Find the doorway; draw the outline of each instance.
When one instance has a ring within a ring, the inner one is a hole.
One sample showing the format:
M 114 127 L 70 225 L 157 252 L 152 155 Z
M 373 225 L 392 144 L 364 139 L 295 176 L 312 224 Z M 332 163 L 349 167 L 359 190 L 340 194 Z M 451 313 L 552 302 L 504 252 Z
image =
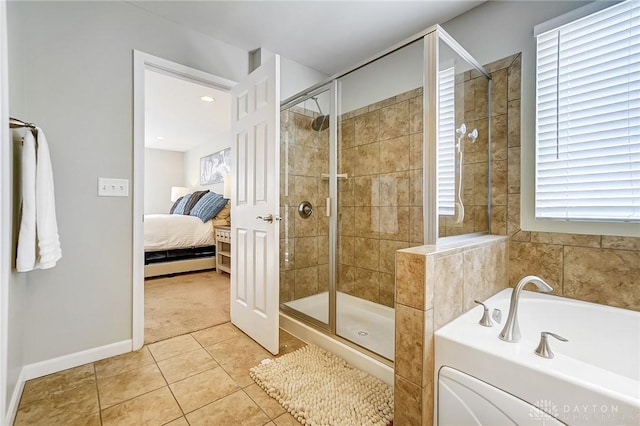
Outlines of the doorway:
M 199 117 L 212 117 L 208 124 L 220 125 L 212 115 L 214 109 L 225 108 L 227 123 L 230 107 L 224 100 L 235 83 L 228 80 L 138 51 L 134 51 L 134 155 L 133 208 L 133 350 L 139 349 L 145 342 L 145 219 L 153 215 L 169 215 L 176 198 L 175 189 L 188 193 L 203 190 L 209 190 L 222 194 L 223 190 L 222 183 L 210 185 L 200 185 L 200 159 L 230 145 L 229 133 L 218 132 L 204 122 L 204 133 L 195 122 Z M 175 313 L 175 319 L 183 320 L 185 329 L 176 328 L 175 333 L 189 332 L 199 327 L 192 318 L 180 318 L 179 311 L 190 305 L 189 298 L 183 298 L 185 293 L 194 292 L 195 299 L 204 298 L 211 302 L 217 287 L 227 289 L 222 296 L 228 307 L 228 278 L 218 274 L 214 271 L 192 272 L 207 266 L 197 266 L 192 269 L 187 268 L 187 274 L 173 274 L 170 270 L 160 278 L 150 279 L 149 295 L 155 297 L 155 309 L 167 302 L 178 302 L 184 306 L 164 306 Z M 207 304 L 202 304 L 203 313 L 191 312 L 196 316 L 207 316 L 206 321 L 202 323 L 203 329 L 223 313 L 206 313 Z M 180 106 L 184 98 L 196 98 L 193 107 Z M 160 328 L 169 328 L 169 324 L 162 320 L 153 319 Z M 180 215 L 184 219 L 200 219 L 194 216 Z M 199 140 L 198 132 L 206 134 L 204 141 Z M 148 340 L 160 340 L 156 335 Z M 215 311 L 215 303 L 208 303 Z M 184 291 L 176 292 L 179 285 Z M 200 293 L 205 288 L 209 293 Z

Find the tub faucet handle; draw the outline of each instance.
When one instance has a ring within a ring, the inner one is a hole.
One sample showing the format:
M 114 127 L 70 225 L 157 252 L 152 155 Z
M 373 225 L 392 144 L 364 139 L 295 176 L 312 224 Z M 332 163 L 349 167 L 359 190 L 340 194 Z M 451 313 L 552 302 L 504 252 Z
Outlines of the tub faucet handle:
M 554 357 L 554 353 L 552 351 L 548 342 L 548 336 L 551 336 L 563 342 L 568 342 L 568 340 L 563 337 L 551 332 L 542 331 L 541 334 L 541 339 L 539 344 L 535 351 L 534 351 L 536 355 L 546 358 L 550 359 Z
M 483 303 L 477 300 L 474 300 L 474 302 L 483 306 L 484 311 L 482 317 L 479 322 L 480 325 L 487 327 L 492 327 L 493 323 L 490 316 L 488 307 Z

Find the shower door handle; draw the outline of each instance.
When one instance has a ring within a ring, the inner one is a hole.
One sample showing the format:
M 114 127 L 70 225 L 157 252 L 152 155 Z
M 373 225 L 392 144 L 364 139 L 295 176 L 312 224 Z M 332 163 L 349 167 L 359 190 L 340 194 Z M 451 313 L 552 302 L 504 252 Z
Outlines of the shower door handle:
M 269 223 L 272 223 L 274 218 L 273 219 L 273 215 L 270 214 L 266 216 L 257 216 L 256 219 L 260 219 Z

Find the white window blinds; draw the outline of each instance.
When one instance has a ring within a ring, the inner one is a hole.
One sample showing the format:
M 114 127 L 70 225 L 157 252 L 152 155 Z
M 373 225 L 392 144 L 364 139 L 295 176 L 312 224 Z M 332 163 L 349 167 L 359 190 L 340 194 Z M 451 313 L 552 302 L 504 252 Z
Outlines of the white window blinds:
M 438 95 L 439 117 L 437 139 L 437 179 L 438 201 L 438 215 L 454 215 L 455 211 L 454 203 L 455 199 L 455 105 L 454 101 L 455 77 L 455 73 L 454 66 L 443 70 L 439 72 L 439 91 Z
M 640 221 L 640 1 L 627 1 L 544 33 L 537 35 L 536 152 L 536 218 L 593 221 Z

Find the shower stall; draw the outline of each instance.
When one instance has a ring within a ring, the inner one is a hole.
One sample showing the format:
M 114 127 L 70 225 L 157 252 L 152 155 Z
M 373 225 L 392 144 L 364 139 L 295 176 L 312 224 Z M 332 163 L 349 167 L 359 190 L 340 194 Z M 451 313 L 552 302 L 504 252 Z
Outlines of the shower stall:
M 365 62 L 283 102 L 281 106 L 280 159 L 280 313 L 389 365 L 394 361 L 395 254 L 397 250 L 437 242 L 440 238 L 489 232 L 490 202 L 490 76 L 461 46 L 439 27 L 435 26 Z

